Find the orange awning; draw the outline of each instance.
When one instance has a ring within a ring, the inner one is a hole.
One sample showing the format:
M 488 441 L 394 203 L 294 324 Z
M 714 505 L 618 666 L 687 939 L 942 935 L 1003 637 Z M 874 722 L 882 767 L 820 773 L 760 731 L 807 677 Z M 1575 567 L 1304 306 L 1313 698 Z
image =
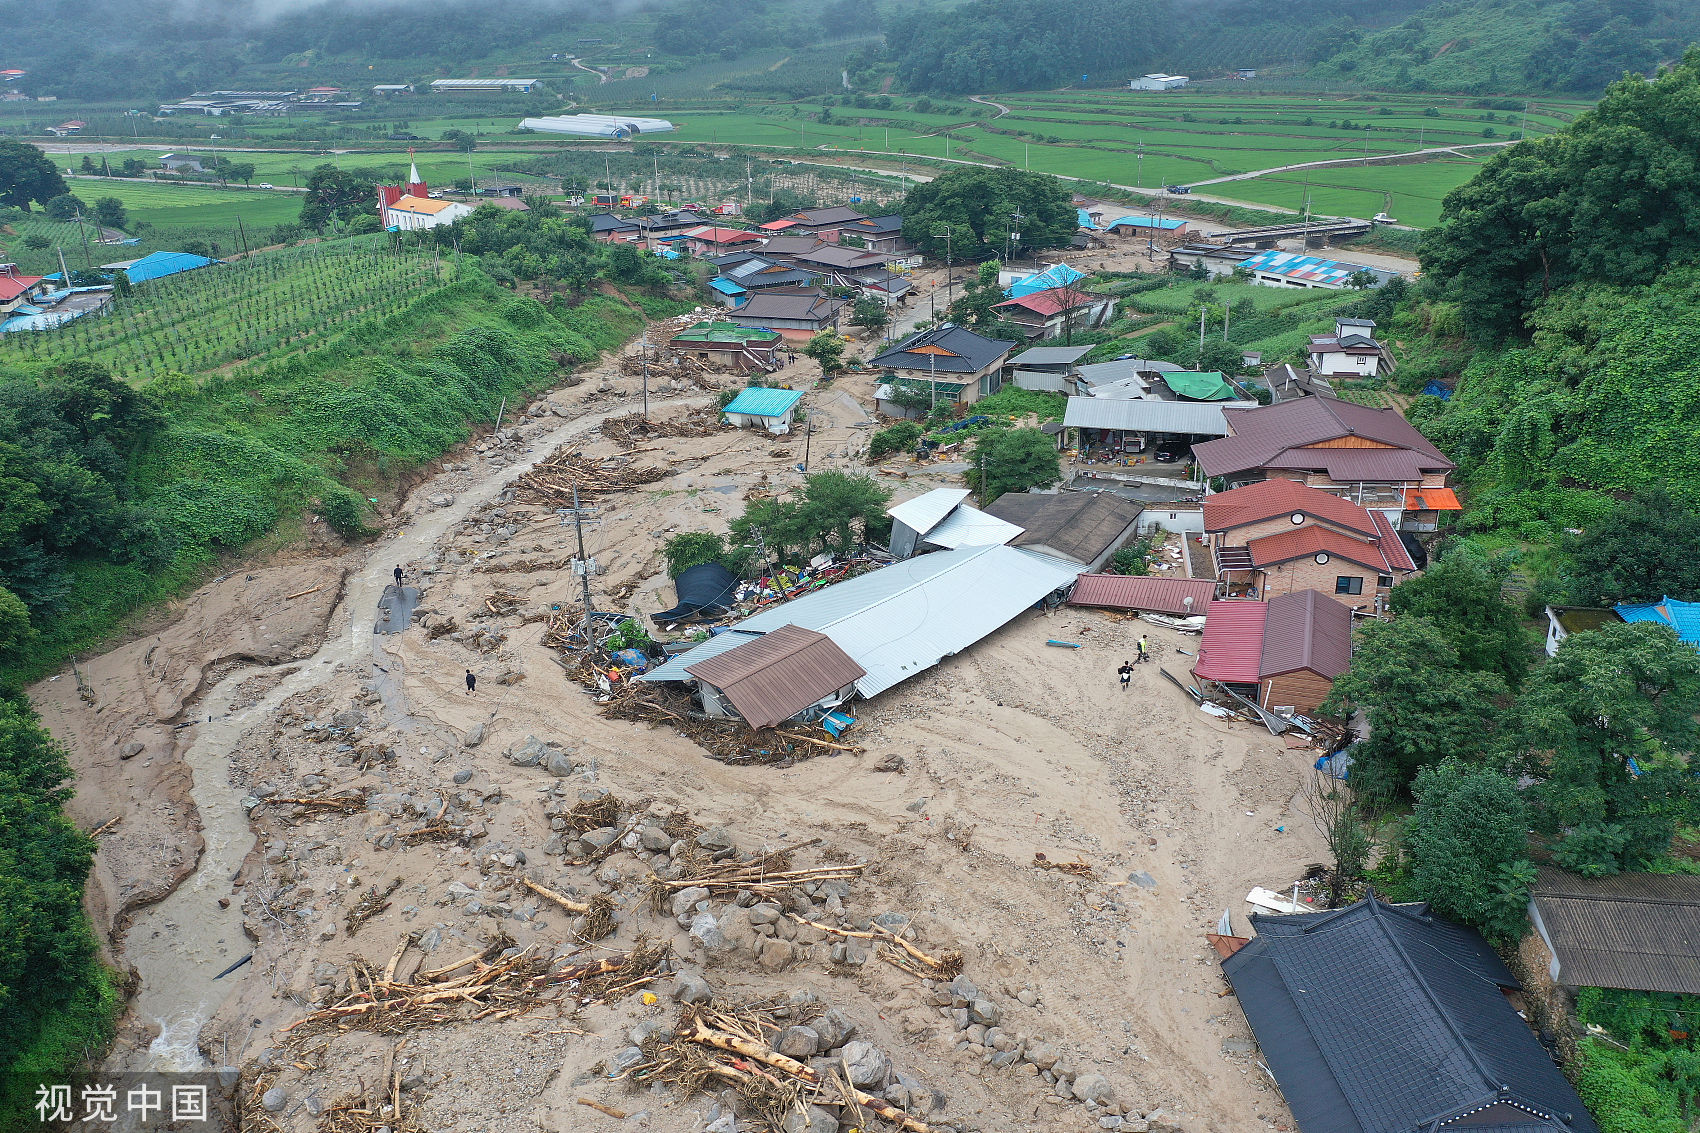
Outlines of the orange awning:
M 1409 510 L 1462 510 L 1462 506 L 1454 490 L 1447 488 L 1420 488 L 1407 490 L 1405 508 Z

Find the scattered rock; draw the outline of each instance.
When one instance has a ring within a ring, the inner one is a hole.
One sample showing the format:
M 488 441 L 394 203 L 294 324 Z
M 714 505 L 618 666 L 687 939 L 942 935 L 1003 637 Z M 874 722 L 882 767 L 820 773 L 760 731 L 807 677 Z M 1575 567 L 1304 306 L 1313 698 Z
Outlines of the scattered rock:
M 840 1127 L 837 1117 L 822 1107 L 810 1105 L 804 1112 L 793 1111 L 786 1114 L 781 1125 L 783 1133 L 837 1133 Z
M 759 947 L 757 953 L 758 962 L 767 971 L 778 972 L 790 965 L 794 958 L 794 951 L 791 944 L 785 940 L 771 938 L 765 940 Z
M 780 1031 L 773 1040 L 774 1049 L 780 1053 L 800 1061 L 813 1057 L 821 1048 L 821 1036 L 809 1026 L 793 1026 Z
M 282 1111 L 288 1103 L 288 1095 L 282 1087 L 272 1087 L 265 1092 L 262 1097 L 262 1105 L 268 1112 L 277 1113 Z
M 1047 1043 L 1040 1043 L 1029 1048 L 1026 1055 L 1027 1059 L 1041 1070 L 1050 1070 L 1058 1062 L 1060 1055 L 1056 1048 Z
M 486 726 L 482 721 L 473 725 L 466 734 L 463 741 L 464 747 L 473 748 L 479 746 L 484 740 L 486 733 Z
M 129 760 L 142 753 L 145 749 L 145 745 L 138 742 L 130 742 L 123 747 L 119 754 L 120 760 Z
M 885 1053 L 871 1043 L 859 1040 L 846 1043 L 843 1048 L 842 1056 L 852 1084 L 866 1089 L 882 1089 L 890 1077 L 892 1069 L 891 1060 Z
M 1114 1100 L 1114 1092 L 1108 1080 L 1101 1073 L 1089 1072 L 1077 1076 L 1073 1082 L 1071 1088 L 1076 1097 L 1102 1105 L 1110 1105 Z
M 458 785 L 463 785 L 471 780 L 474 773 L 472 769 L 464 769 L 455 773 L 452 778 L 454 783 Z
M 707 899 L 711 894 L 707 888 L 694 886 L 680 890 L 674 894 L 671 906 L 674 916 L 682 920 L 690 915 L 692 909 L 700 902 Z
M 735 845 L 728 831 L 723 826 L 716 826 L 708 829 L 699 834 L 696 839 L 699 846 L 709 850 L 721 850 L 730 849 Z
M 856 1025 L 837 1008 L 831 1008 L 809 1025 L 820 1036 L 820 1049 L 829 1050 L 845 1043 L 856 1030 Z
M 520 744 L 509 749 L 506 756 L 512 764 L 519 767 L 536 767 L 548 753 L 546 745 L 534 735 L 529 735 Z
M 576 768 L 563 750 L 551 749 L 543 762 L 543 767 L 550 775 L 560 778 L 568 777 L 573 774 Z
M 1138 871 L 1129 875 L 1129 881 L 1143 888 L 1153 888 L 1158 884 L 1153 876 L 1147 871 Z
M 705 1003 L 712 999 L 713 991 L 707 981 L 698 974 L 686 972 L 679 972 L 674 975 L 674 982 L 670 997 L 678 1002 L 691 1005 Z

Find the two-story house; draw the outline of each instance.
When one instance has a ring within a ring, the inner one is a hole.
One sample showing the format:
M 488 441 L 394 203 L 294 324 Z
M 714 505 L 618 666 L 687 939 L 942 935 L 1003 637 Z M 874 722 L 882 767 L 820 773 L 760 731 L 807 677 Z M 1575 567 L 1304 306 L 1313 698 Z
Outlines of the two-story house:
M 1352 609 L 1384 610 L 1390 588 L 1417 572 L 1417 566 L 1386 514 L 1361 507 L 1325 491 L 1289 480 L 1272 479 L 1205 497 L 1203 521 L 1213 552 L 1217 576 L 1230 596 L 1264 598 L 1311 589 L 1329 594 Z
M 1333 335 L 1314 335 L 1309 338 L 1309 355 L 1310 369 L 1321 375 L 1333 378 L 1373 377 L 1393 368 L 1391 356 L 1374 336 L 1376 324 L 1373 320 L 1337 317 Z
M 1386 515 L 1402 530 L 1435 531 L 1440 513 L 1462 506 L 1445 482 L 1455 465 L 1395 410 L 1371 408 L 1325 396 L 1311 396 L 1261 407 L 1224 409 L 1228 434 L 1195 446 L 1194 454 L 1204 475 L 1232 487 L 1267 479 L 1287 479 L 1315 487 Z

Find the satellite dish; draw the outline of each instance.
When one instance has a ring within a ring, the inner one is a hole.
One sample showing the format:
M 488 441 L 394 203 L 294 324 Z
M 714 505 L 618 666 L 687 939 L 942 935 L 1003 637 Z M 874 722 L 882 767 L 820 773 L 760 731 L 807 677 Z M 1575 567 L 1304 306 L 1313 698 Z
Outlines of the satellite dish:
M 1183 607 L 1189 611 L 1194 607 L 1195 599 L 1189 595 L 1183 598 Z

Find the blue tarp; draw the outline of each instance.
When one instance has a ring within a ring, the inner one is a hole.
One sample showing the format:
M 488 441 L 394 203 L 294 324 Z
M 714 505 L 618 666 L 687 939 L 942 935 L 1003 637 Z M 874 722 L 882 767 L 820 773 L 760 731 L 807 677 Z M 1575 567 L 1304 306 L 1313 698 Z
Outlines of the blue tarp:
M 843 731 L 855 723 L 855 719 L 844 712 L 835 710 L 826 714 L 821 721 L 821 726 L 836 738 L 841 735 Z
M 189 253 L 157 251 L 138 260 L 125 270 L 131 283 L 139 283 L 208 266 L 221 261 Z
M 1056 264 L 1014 283 L 1006 293 L 1012 298 L 1018 298 L 1056 287 L 1069 285 L 1085 278 L 1085 274 L 1065 264 Z
M 1430 381 L 1423 387 L 1422 394 L 1437 397 L 1444 401 L 1449 401 L 1453 393 L 1452 389 L 1442 385 L 1436 381 Z

